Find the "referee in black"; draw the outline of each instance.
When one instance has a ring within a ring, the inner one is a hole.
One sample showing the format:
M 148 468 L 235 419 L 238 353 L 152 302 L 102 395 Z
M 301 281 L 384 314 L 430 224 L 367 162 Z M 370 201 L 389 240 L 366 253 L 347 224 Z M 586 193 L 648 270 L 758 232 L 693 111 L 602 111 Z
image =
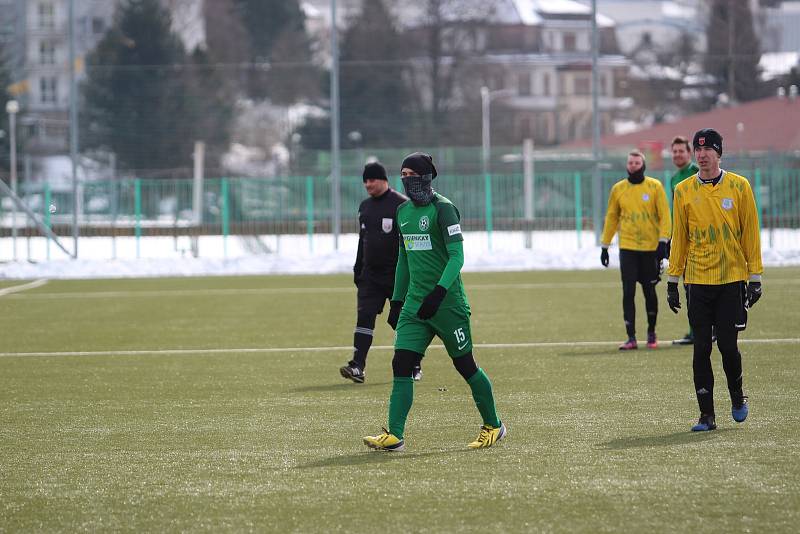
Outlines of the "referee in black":
M 358 250 L 354 266 L 354 282 L 357 287 L 357 321 L 354 333 L 354 348 L 352 360 L 340 368 L 341 376 L 357 383 L 364 383 L 366 360 L 373 338 L 376 316 L 382 313 L 385 302 L 392 297 L 399 246 L 399 231 L 396 221 L 397 207 L 409 199 L 393 189 L 389 185 L 385 167 L 378 162 L 365 164 L 362 178 L 369 197 L 360 203 L 358 215 L 360 228 Z M 414 371 L 414 378 L 418 381 L 422 375 L 418 364 Z

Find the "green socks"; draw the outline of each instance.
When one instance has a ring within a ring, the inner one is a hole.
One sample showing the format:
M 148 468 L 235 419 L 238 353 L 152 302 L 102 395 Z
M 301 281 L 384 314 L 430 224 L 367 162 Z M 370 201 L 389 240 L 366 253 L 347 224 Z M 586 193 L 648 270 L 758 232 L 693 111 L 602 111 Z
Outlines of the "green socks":
M 393 386 L 389 402 L 389 431 L 399 439 L 403 439 L 406 420 L 413 403 L 414 389 L 414 380 L 410 377 L 394 377 Z M 481 415 L 484 424 L 497 428 L 501 424 L 497 415 L 491 382 L 483 369 L 479 369 L 467 382 L 471 389 L 474 401 Z
M 395 377 L 393 380 L 393 386 L 389 402 L 389 431 L 399 439 L 403 439 L 405 423 L 413 402 L 414 388 L 414 380 L 410 377 Z
M 484 424 L 489 425 L 496 428 L 500 426 L 500 421 L 497 415 L 491 382 L 481 367 L 472 377 L 470 377 L 467 381 L 472 391 L 472 395 L 476 405 L 483 419 Z

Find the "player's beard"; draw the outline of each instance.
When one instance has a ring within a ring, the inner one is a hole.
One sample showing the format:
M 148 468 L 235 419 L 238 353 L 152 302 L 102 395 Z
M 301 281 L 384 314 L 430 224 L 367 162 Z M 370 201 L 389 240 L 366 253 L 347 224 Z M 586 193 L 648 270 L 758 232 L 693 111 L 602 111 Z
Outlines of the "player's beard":
M 422 176 L 403 176 L 402 180 L 406 195 L 410 198 L 415 205 L 422 206 L 430 204 L 434 196 L 434 192 L 431 185 L 433 176 L 429 174 Z

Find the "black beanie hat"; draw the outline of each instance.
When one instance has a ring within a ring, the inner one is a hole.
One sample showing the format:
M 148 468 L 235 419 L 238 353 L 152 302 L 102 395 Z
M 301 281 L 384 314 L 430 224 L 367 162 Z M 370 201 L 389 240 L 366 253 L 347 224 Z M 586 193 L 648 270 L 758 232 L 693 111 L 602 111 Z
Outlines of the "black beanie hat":
M 365 182 L 370 179 L 388 180 L 387 174 L 385 168 L 381 163 L 377 162 L 372 162 L 365 165 L 362 176 L 363 181 Z
M 421 176 L 430 175 L 434 178 L 437 176 L 437 172 L 432 160 L 432 156 L 428 154 L 420 152 L 416 152 L 406 156 L 401 165 L 401 168 L 410 168 Z
M 722 154 L 723 140 L 720 134 L 716 130 L 709 128 L 702 129 L 695 133 L 693 140 L 693 148 L 696 149 L 703 146 L 709 146 L 715 150 L 720 157 Z

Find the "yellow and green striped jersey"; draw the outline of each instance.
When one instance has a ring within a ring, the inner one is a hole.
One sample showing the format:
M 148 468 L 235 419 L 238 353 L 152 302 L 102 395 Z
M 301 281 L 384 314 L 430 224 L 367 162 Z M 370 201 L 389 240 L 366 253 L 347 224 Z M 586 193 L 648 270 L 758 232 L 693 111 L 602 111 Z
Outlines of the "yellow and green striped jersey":
M 760 245 L 759 222 L 753 193 L 746 177 L 725 171 L 717 185 L 705 184 L 695 175 L 681 182 L 675 189 L 673 231 L 668 273 L 670 281 L 678 282 L 678 277 L 683 276 L 685 283 L 718 285 L 747 280 L 759 280 L 763 270 Z
M 670 219 L 669 208 L 663 185 L 656 179 L 646 176 L 641 184 L 633 184 L 627 178 L 616 183 L 611 189 L 601 242 L 605 247 L 610 244 L 615 234 L 619 232 L 619 249 L 642 251 L 653 251 L 657 249 L 659 240 L 668 240 L 670 236 Z

